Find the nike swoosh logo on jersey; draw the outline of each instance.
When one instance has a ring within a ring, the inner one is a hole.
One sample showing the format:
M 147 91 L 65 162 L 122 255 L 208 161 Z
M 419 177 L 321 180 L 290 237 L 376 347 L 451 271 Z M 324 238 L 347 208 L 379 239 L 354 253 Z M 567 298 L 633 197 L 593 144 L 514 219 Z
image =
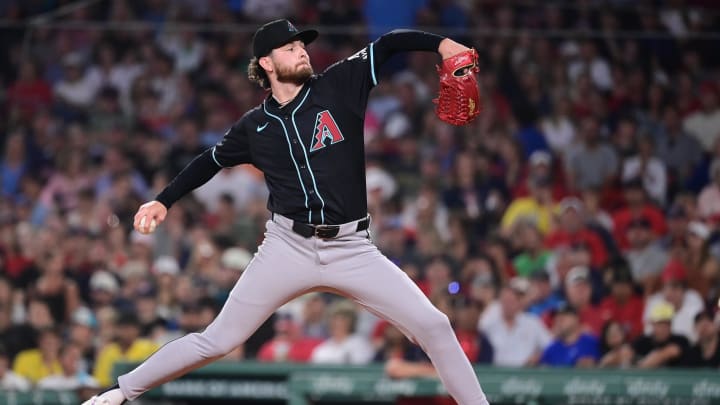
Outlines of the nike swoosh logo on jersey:
M 260 132 L 262 131 L 266 128 L 269 123 L 267 122 L 263 125 L 258 125 L 256 130 L 258 131 L 256 132 Z

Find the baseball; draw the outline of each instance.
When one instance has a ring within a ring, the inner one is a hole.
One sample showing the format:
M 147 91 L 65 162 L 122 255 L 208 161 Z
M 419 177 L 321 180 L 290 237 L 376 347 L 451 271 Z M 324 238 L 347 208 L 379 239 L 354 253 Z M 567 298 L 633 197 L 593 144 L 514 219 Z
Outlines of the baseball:
M 144 233 L 152 233 L 156 229 L 157 223 L 155 219 L 153 218 L 150 222 L 148 227 L 146 229 L 146 216 L 142 216 L 139 226 L 140 230 Z

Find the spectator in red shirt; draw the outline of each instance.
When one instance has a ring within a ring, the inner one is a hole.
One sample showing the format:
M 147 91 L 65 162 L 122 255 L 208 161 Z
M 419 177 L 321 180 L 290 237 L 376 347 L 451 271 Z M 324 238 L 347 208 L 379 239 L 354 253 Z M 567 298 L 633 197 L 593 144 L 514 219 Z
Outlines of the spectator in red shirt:
M 592 287 L 590 269 L 583 266 L 578 266 L 573 268 L 569 271 L 565 280 L 565 290 L 567 302 L 576 309 L 584 329 L 598 338 L 601 334 L 604 325 L 604 321 L 601 310 L 591 302 L 593 289 Z
M 277 317 L 274 324 L 275 334 L 274 338 L 261 346 L 258 355 L 258 360 L 264 362 L 308 362 L 313 351 L 322 341 L 321 339 L 307 338 L 302 335 L 301 329 L 288 314 L 282 314 Z
M 644 303 L 642 299 L 635 294 L 632 274 L 628 266 L 625 262 L 618 262 L 607 269 L 609 274 L 610 288 L 610 295 L 603 300 L 600 305 L 603 320 L 606 322 L 613 321 L 619 322 L 623 328 L 625 333 L 630 339 L 634 339 L 642 333 L 643 329 L 643 324 L 642 320 L 644 308 Z
M 466 299 L 459 295 L 454 303 L 456 308 L 455 315 L 456 320 L 455 325 L 455 331 L 459 342 L 469 360 L 473 363 L 478 363 L 491 364 L 493 359 L 493 349 L 491 344 L 487 338 L 482 332 L 478 331 L 477 327 L 482 310 L 482 305 L 478 302 Z
M 642 217 L 648 220 L 653 233 L 656 237 L 660 237 L 666 233 L 667 227 L 663 213 L 659 208 L 648 202 L 641 179 L 635 178 L 627 181 L 623 184 L 624 194 L 626 206 L 614 213 L 613 218 L 614 228 L 614 237 L 621 249 L 627 249 L 629 245 L 627 234 L 630 222 L 635 218 Z
M 546 237 L 545 244 L 548 247 L 555 250 L 566 248 L 571 248 L 576 245 L 584 245 L 590 254 L 590 259 L 589 263 L 575 263 L 578 264 L 588 264 L 598 268 L 604 266 L 607 261 L 608 255 L 607 250 L 600 237 L 594 231 L 590 230 L 585 222 L 585 215 L 583 203 L 578 198 L 572 197 L 567 197 L 560 202 L 559 227 L 553 231 Z
M 25 61 L 20 64 L 18 75 L 18 79 L 8 88 L 6 97 L 10 115 L 14 119 L 27 120 L 33 116 L 39 110 L 49 107 L 52 101 L 52 89 L 48 83 L 39 77 L 38 72 L 38 66 L 34 63 L 30 61 Z

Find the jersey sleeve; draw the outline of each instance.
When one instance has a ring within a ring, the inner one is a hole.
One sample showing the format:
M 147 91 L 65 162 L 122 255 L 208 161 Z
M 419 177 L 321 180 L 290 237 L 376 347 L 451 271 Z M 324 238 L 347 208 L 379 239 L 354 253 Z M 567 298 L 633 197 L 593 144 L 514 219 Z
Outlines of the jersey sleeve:
M 246 114 L 235 124 L 227 131 L 222 140 L 215 145 L 211 150 L 211 154 L 214 162 L 221 168 L 227 168 L 246 163 L 252 163 L 248 135 L 245 129 L 248 115 Z
M 244 163 L 251 163 L 250 151 L 247 131 L 244 130 L 247 114 L 231 127 L 219 143 L 196 157 L 159 193 L 155 199 L 160 202 L 168 209 L 186 194 L 209 181 L 213 176 L 223 168 L 232 167 Z
M 330 66 L 323 75 L 330 79 L 334 88 L 342 92 L 344 99 L 351 103 L 357 112 L 363 113 L 369 92 L 378 82 L 378 68 L 393 55 L 397 53 L 411 51 L 422 51 L 437 52 L 440 43 L 444 37 L 422 31 L 399 29 L 386 33 L 353 55 Z
M 368 97 L 370 91 L 377 83 L 373 52 L 374 44 L 370 44 L 353 55 L 347 58 L 337 62 L 325 70 L 323 77 L 329 81 L 334 91 L 337 91 L 356 113 L 361 113 L 366 105 Z

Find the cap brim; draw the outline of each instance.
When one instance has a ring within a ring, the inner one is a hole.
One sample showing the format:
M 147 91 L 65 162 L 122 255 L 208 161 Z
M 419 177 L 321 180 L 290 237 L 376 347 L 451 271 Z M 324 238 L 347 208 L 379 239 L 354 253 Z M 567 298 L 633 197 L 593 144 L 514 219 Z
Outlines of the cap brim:
M 308 44 L 314 41 L 318 37 L 319 33 L 317 30 L 311 29 L 307 29 L 309 30 L 304 30 L 299 32 L 291 37 L 287 42 L 288 43 L 294 41 L 298 39 L 302 41 L 304 44 Z

